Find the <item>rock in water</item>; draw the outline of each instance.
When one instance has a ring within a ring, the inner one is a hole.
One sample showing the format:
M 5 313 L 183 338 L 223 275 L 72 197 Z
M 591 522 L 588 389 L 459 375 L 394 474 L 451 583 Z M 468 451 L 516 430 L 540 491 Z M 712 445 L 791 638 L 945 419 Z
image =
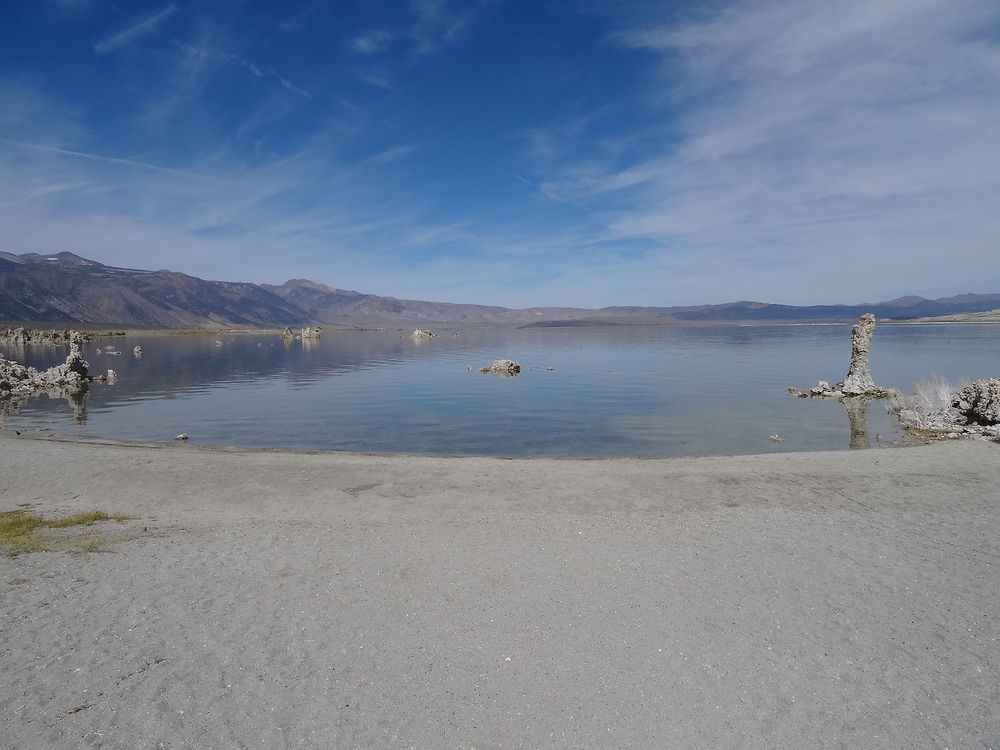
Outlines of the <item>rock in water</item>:
M 494 360 L 488 368 L 481 368 L 480 372 L 485 372 L 504 377 L 511 377 L 520 373 L 521 367 L 519 364 L 511 360 L 503 359 L 505 360 Z
M 1000 379 L 982 379 L 974 381 L 960 390 L 956 395 L 953 404 L 968 423 L 986 426 L 1000 424 Z
M 88 373 L 89 363 L 83 359 L 80 347 L 80 339 L 72 338 L 70 346 L 70 352 L 64 364 L 59 365 L 39 374 L 39 378 L 47 385 L 73 385 L 88 381 Z
M 872 378 L 869 361 L 869 354 L 875 327 L 875 316 L 869 312 L 860 317 L 858 323 L 852 327 L 852 349 L 851 360 L 848 373 L 844 380 L 834 386 L 834 390 L 839 391 L 848 396 L 865 395 L 882 396 L 886 394 L 886 390 L 877 386 Z
M 320 338 L 321 334 L 321 328 L 317 326 L 318 327 L 306 327 L 301 330 L 301 339 L 316 339 Z
M 894 389 L 884 389 L 875 384 L 870 371 L 869 354 L 875 326 L 875 316 L 869 312 L 860 317 L 858 323 L 852 327 L 852 354 L 848 373 L 844 380 L 831 387 L 826 381 L 820 381 L 809 390 L 800 390 L 793 387 L 788 389 L 789 393 L 799 398 L 839 398 L 855 396 L 869 396 L 875 398 L 888 398 L 899 392 Z
M 438 335 L 428 330 L 419 329 L 415 329 L 410 336 L 411 338 L 419 340 L 422 339 L 429 339 L 433 338 Z
M 82 341 L 88 341 L 92 339 L 92 334 L 85 334 L 75 330 L 36 330 L 20 327 L 18 328 L 0 330 L 0 341 L 13 345 L 36 344 L 44 344 L 55 345 L 62 344 L 75 339 Z
M 70 353 L 64 363 L 41 372 L 0 357 L 0 396 L 7 396 L 15 394 L 26 394 L 56 386 L 78 386 L 88 381 L 88 364 L 82 357 L 79 338 L 73 338 L 71 342 Z

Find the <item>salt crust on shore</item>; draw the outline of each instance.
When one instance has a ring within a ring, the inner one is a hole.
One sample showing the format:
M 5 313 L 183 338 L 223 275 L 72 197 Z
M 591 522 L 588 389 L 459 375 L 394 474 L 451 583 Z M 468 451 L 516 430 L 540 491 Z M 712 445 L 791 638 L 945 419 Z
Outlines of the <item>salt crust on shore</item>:
M 0 746 L 21 748 L 660 747 L 691 748 L 1000 747 L 1000 447 L 965 440 L 907 449 L 690 459 L 518 460 L 266 452 L 19 438 L 0 432 L 0 511 L 28 503 L 47 515 L 97 508 L 139 516 L 128 528 L 148 532 L 106 554 L 33 553 L 0 561 Z

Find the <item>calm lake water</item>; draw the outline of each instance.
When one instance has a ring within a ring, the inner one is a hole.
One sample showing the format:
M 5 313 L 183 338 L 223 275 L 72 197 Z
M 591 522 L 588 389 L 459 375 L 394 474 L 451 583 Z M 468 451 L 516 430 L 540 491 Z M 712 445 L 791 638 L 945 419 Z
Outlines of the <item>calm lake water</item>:
M 523 456 L 671 456 L 841 449 L 853 444 L 846 408 L 839 402 L 792 398 L 786 387 L 809 387 L 821 379 L 834 383 L 845 376 L 850 354 L 850 326 L 749 326 L 460 330 L 437 329 L 439 338 L 414 342 L 405 331 L 325 332 L 319 341 L 284 341 L 274 334 L 194 335 L 146 334 L 96 340 L 83 347 L 93 373 L 114 369 L 120 377 L 115 385 L 91 384 L 81 405 L 43 396 L 30 400 L 5 419 L 5 428 L 137 440 L 169 441 L 184 431 L 192 444 L 378 452 Z M 911 392 L 915 381 L 937 374 L 956 380 L 1000 376 L 1000 325 L 879 325 L 870 358 L 877 383 Z M 882 402 L 873 402 L 867 421 L 868 439 L 855 430 L 854 446 L 885 446 L 900 434 Z M 41 368 L 62 362 L 67 352 L 63 347 L 0 348 L 2 355 Z M 523 373 L 510 379 L 481 374 L 477 369 L 500 357 L 521 363 Z M 119 357 L 95 352 L 110 343 L 122 352 Z M 142 358 L 132 356 L 135 345 L 142 346 Z M 782 435 L 784 442 L 769 441 L 771 434 Z

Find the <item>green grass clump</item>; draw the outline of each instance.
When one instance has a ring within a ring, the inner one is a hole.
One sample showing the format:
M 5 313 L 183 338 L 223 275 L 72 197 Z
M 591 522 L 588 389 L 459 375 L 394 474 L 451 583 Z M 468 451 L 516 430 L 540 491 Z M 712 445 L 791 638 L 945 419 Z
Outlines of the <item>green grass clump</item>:
M 65 528 L 77 526 L 91 526 L 98 521 L 113 520 L 118 522 L 129 520 L 130 517 L 123 514 L 109 514 L 103 511 L 95 510 L 48 520 L 39 515 L 29 513 L 24 510 L 0 511 L 0 549 L 8 556 L 13 557 L 25 553 L 60 549 L 75 554 L 103 551 L 103 544 L 106 540 L 89 536 L 82 536 L 66 539 L 40 533 L 36 530 L 43 528 Z

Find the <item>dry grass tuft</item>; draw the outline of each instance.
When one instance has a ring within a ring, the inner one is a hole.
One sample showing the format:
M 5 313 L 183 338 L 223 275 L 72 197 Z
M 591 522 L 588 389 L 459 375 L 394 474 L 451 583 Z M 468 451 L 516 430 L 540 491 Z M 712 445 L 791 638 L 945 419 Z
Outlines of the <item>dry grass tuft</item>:
M 47 551 L 51 549 L 54 542 L 51 536 L 32 533 L 0 541 L 0 546 L 7 557 L 14 557 L 23 554 L 41 551 Z
M 96 510 L 65 517 L 44 524 L 51 528 L 61 528 L 78 525 L 89 526 L 98 521 L 107 520 L 113 520 L 119 522 L 131 519 L 123 514 L 114 514 L 110 515 L 102 511 Z
M 75 542 L 64 550 L 68 553 L 78 555 L 102 552 L 108 551 L 101 539 L 82 539 Z
M 44 519 L 40 516 L 28 514 L 22 510 L 0 512 L 0 544 L 5 543 L 9 540 L 29 533 L 35 529 L 45 525 Z
M 43 528 L 60 529 L 79 526 L 89 527 L 97 522 L 113 520 L 118 522 L 129 520 L 131 517 L 121 514 L 109 514 L 103 511 L 96 510 L 49 520 L 37 515 L 28 513 L 24 510 L 0 511 L 0 550 L 9 557 L 38 551 L 61 550 L 76 554 L 104 551 L 104 544 L 108 541 L 117 541 L 91 536 L 58 537 L 37 532 Z

